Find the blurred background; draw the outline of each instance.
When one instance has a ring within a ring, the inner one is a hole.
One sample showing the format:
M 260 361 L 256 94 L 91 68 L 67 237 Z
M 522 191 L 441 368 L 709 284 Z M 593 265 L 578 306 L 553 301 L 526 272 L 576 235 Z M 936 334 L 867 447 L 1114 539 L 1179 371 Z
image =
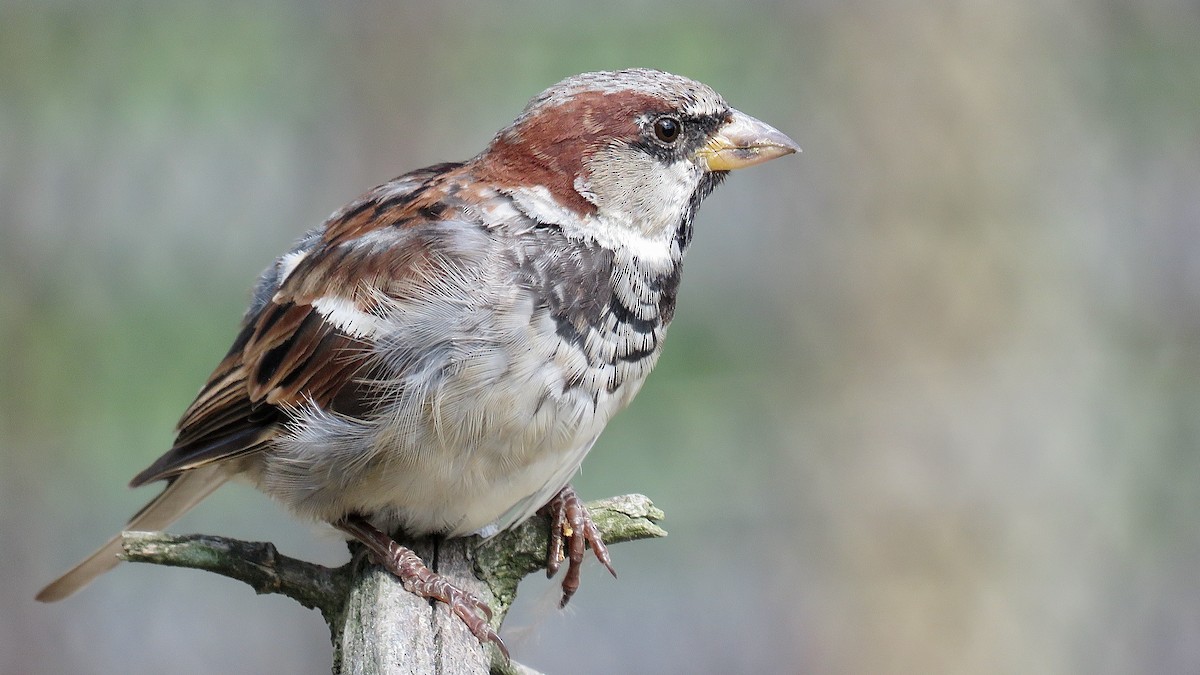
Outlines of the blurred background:
M 6 0 L 0 7 L 0 665 L 3 673 L 328 672 L 331 653 L 321 616 L 276 596 L 257 597 L 244 585 L 203 573 L 127 564 L 61 605 L 35 604 L 34 592 L 114 532 L 155 490 L 126 491 L 125 482 L 170 445 L 173 423 L 229 345 L 255 275 L 301 233 L 365 189 L 414 167 L 473 155 L 542 88 L 580 71 L 649 65 L 697 78 L 799 141 L 805 153 L 735 175 L 702 208 L 667 351 L 636 403 L 610 426 L 574 483 L 586 498 L 643 491 L 668 513 L 669 539 L 616 546 L 617 582 L 592 563 L 568 612 L 554 610 L 555 584 L 531 576 L 504 631 L 516 660 L 551 673 L 1172 673 L 1200 671 L 1200 6 L 1190 0 L 1114 3 L 1044 0 L 1001 3 L 775 2 L 459 3 L 107 2 Z M 347 557 L 336 536 L 293 520 L 254 490 L 230 486 L 171 529 L 276 541 L 283 552 L 334 565 Z

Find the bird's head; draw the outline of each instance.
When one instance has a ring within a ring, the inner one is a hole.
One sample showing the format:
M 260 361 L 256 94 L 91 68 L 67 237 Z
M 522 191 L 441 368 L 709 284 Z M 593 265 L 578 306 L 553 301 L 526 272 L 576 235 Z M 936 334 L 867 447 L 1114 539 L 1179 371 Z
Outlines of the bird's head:
M 795 142 L 776 129 L 729 106 L 721 96 L 705 84 L 657 70 L 635 69 L 612 72 L 585 73 L 565 79 L 535 97 L 513 123 L 499 132 L 485 151 L 476 160 L 482 172 L 516 200 L 519 206 L 538 221 L 561 226 L 568 234 L 593 238 L 615 247 L 630 241 L 665 242 L 690 236 L 690 222 L 698 204 L 730 171 L 757 164 L 800 150 Z

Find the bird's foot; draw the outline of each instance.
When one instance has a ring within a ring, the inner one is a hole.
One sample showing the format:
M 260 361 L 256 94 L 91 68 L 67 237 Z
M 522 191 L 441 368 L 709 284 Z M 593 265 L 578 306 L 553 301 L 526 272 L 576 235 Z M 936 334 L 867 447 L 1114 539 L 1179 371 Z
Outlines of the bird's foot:
M 569 561 L 567 572 L 562 584 L 563 593 L 560 603 L 560 608 L 565 606 L 579 588 L 581 571 L 585 554 L 585 546 L 590 546 L 597 558 L 615 578 L 617 574 L 611 563 L 611 559 L 599 530 L 592 520 L 585 505 L 569 484 L 541 509 L 551 520 L 547 566 L 547 577 L 553 577 L 564 559 Z M 566 546 L 566 554 L 564 557 L 564 538 Z
M 359 516 L 348 516 L 333 524 L 364 544 L 372 561 L 382 566 L 398 578 L 406 590 L 420 597 L 433 599 L 445 603 L 453 614 L 460 619 L 477 639 L 484 643 L 493 642 L 507 660 L 509 656 L 506 646 L 489 624 L 493 614 L 489 605 L 468 592 L 462 590 L 446 579 L 427 567 L 416 553 L 398 543 Z

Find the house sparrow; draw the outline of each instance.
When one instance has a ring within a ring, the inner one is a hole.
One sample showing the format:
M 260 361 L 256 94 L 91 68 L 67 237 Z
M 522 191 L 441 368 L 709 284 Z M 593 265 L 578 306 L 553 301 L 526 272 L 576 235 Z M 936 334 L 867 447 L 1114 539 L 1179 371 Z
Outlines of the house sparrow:
M 131 480 L 134 487 L 165 479 L 167 487 L 129 521 L 126 530 L 162 530 L 231 478 L 245 479 L 303 517 L 327 522 L 355 538 L 413 593 L 446 602 L 480 640 L 500 640 L 487 624 L 488 606 L 445 581 L 385 533 L 483 537 L 513 527 L 545 507 L 553 522 L 548 569 L 553 574 L 567 548 L 562 603 L 577 589 L 586 543 L 612 572 L 605 546 L 569 481 L 611 417 L 632 400 L 657 360 L 672 315 L 695 210 L 728 172 L 795 152 L 798 146 L 777 130 L 732 108 L 709 86 L 661 71 L 637 69 L 573 76 L 544 91 L 478 155 L 467 162 L 439 164 L 405 174 L 370 191 L 305 235 L 261 275 L 235 342 L 180 420 L 173 448 Z M 41 601 L 60 601 L 118 563 L 118 536 L 38 594 Z

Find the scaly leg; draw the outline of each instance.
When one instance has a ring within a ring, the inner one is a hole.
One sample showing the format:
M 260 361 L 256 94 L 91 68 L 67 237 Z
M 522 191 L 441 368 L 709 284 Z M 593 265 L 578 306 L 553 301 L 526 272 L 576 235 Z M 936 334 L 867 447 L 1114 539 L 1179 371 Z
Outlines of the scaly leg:
M 364 544 L 372 559 L 400 579 L 405 589 L 419 597 L 436 599 L 446 604 L 451 610 L 481 642 L 493 641 L 507 659 L 508 650 L 496 632 L 492 630 L 488 623 L 492 617 L 492 611 L 489 606 L 472 595 L 460 589 L 427 567 L 416 553 L 396 542 L 358 515 L 351 515 L 342 518 L 332 524 Z
M 585 506 L 569 484 L 561 490 L 541 511 L 551 518 L 550 538 L 547 565 L 547 577 L 554 577 L 564 557 L 564 537 L 567 545 L 566 559 L 570 561 L 562 586 L 564 592 L 559 607 L 564 607 L 579 588 L 581 571 L 585 553 L 585 546 L 590 545 L 597 558 L 615 578 L 617 574 L 611 563 L 611 559 L 598 529 L 591 519 Z

